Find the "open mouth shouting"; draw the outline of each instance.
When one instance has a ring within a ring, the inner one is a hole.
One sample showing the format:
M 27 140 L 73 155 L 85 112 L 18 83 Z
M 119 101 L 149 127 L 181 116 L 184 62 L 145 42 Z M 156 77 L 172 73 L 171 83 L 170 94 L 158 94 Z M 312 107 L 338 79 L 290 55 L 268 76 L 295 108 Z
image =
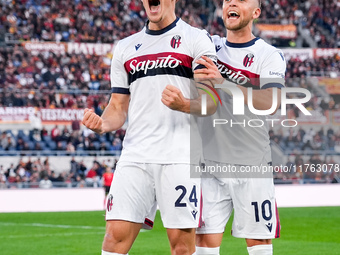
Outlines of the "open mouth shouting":
M 228 19 L 236 20 L 237 19 L 240 17 L 239 13 L 235 11 L 229 11 L 228 14 Z
M 149 0 L 148 3 L 149 1 L 149 6 L 151 14 L 152 13 L 157 13 L 160 9 L 160 0 Z

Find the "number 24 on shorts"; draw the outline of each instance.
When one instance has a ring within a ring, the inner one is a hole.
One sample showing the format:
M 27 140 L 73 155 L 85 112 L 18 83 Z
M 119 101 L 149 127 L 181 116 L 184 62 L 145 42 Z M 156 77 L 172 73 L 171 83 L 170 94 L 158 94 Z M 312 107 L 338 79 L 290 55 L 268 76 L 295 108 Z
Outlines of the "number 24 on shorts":
M 178 185 L 175 189 L 176 191 L 180 190 L 182 192 L 179 196 L 177 200 L 175 202 L 175 207 L 185 207 L 188 205 L 184 202 L 182 202 L 182 200 L 185 196 L 187 194 L 187 190 L 185 186 L 182 185 Z M 194 206 L 197 207 L 198 199 L 197 201 L 196 185 L 194 185 L 191 192 L 189 197 L 189 201 L 192 203 L 194 203 Z

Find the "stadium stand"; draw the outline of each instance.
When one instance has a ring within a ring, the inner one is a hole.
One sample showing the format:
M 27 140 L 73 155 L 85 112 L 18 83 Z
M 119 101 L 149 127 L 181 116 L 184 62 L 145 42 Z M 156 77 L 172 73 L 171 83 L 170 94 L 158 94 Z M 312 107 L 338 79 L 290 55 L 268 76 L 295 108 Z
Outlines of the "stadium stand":
M 120 130 L 115 133 L 99 136 L 79 126 L 79 117 L 65 122 L 50 121 L 52 114 L 65 113 L 70 109 L 80 111 L 86 107 L 93 107 L 99 115 L 105 107 L 110 97 L 110 76 L 109 72 L 113 46 L 117 41 L 138 31 L 144 26 L 146 16 L 139 0 L 94 0 L 90 1 L 80 0 L 24 0 L 12 1 L 0 0 L 0 117 L 0 157 L 9 159 L 6 166 L 0 165 L 0 188 L 23 187 L 38 187 L 41 179 L 47 174 L 55 186 L 75 186 L 100 185 L 101 169 L 105 168 L 105 162 L 81 162 L 83 157 L 113 156 L 119 157 L 125 130 Z M 286 79 L 288 87 L 300 87 L 308 89 L 312 94 L 312 99 L 304 106 L 316 116 L 313 120 L 301 118 L 297 107 L 289 108 L 290 117 L 304 123 L 297 128 L 274 127 L 270 132 L 271 141 L 277 153 L 282 158 L 281 170 L 275 173 L 277 183 L 289 183 L 340 182 L 339 174 L 334 171 L 314 172 L 294 171 L 284 172 L 284 166 L 299 168 L 305 164 L 322 164 L 329 168 L 333 164 L 340 164 L 340 92 L 339 88 L 340 66 L 340 2 L 335 0 L 326 1 L 318 0 L 295 1 L 291 0 L 262 0 L 262 17 L 255 23 L 255 33 L 274 45 L 284 49 L 287 57 L 287 70 Z M 178 4 L 177 13 L 182 19 L 194 26 L 204 28 L 212 34 L 224 35 L 224 28 L 222 18 L 221 0 L 181 0 Z M 54 157 L 80 157 L 78 161 L 74 160 L 72 164 L 60 168 L 58 164 L 41 163 L 38 159 L 44 156 L 55 161 Z M 39 131 L 32 129 L 27 116 L 40 110 L 43 126 Z M 4 127 L 11 115 L 13 124 L 20 116 L 24 124 L 18 128 L 15 124 Z M 89 180 L 88 171 L 95 168 L 95 182 Z M 295 52 L 294 48 L 304 48 L 305 54 Z M 325 48 L 322 54 L 317 50 Z M 37 157 L 33 162 L 29 157 Z

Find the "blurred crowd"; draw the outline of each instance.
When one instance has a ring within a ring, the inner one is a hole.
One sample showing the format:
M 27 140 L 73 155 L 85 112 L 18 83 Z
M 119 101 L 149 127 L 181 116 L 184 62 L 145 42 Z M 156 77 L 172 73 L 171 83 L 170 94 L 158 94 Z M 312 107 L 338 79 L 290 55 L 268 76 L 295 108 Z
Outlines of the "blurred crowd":
M 336 0 L 331 0 L 327 1 L 321 0 L 316 1 L 305 1 L 305 11 L 303 8 L 301 11 L 306 14 L 304 18 L 305 21 L 304 26 L 309 29 L 311 35 L 317 43 L 317 46 L 321 48 L 340 48 L 340 2 Z
M 319 182 L 336 183 L 340 183 L 340 128 L 334 128 L 330 126 L 326 128 L 322 127 L 308 127 L 302 128 L 301 126 L 298 128 L 292 128 L 285 131 L 281 129 L 275 130 L 270 130 L 269 134 L 271 142 L 279 146 L 285 155 L 289 155 L 284 167 L 279 171 L 275 173 L 275 179 L 285 182 L 298 183 L 314 183 Z
M 11 48 L 0 48 L 0 88 L 12 90 L 41 90 L 52 91 L 57 90 L 66 91 L 70 91 L 74 93 L 79 93 L 79 91 L 100 90 L 110 90 L 110 76 L 109 72 L 111 59 L 105 56 L 99 56 L 79 54 L 70 54 L 62 55 L 49 52 L 42 53 L 34 56 L 31 52 L 27 52 L 17 45 Z
M 62 0 L 20 0 L 14 1 L 0 0 L 0 23 L 7 33 L 11 35 L 12 40 L 28 40 L 73 42 L 113 43 L 118 40 L 139 31 L 144 24 L 146 16 L 140 0 Z M 262 15 L 259 22 L 287 24 L 300 24 L 307 29 L 319 47 L 339 47 L 340 27 L 339 29 L 340 3 L 336 0 L 305 0 L 301 1 L 287 0 L 262 0 Z M 177 10 L 177 15 L 192 25 L 205 28 L 212 34 L 224 34 L 223 23 L 221 19 L 222 13 L 222 0 L 183 0 L 178 3 Z
M 294 154 L 294 153 L 289 156 L 287 161 L 285 165 L 277 166 L 274 175 L 274 182 L 278 184 L 301 184 L 324 183 L 340 183 L 340 177 L 339 166 L 340 168 L 339 158 L 331 156 L 323 156 L 317 153 L 310 156 L 304 156 L 300 154 Z
M 146 20 L 146 16 L 140 0 L 126 0 L 122 1 L 114 0 L 94 0 L 90 1 L 84 0 L 54 0 L 50 1 L 40 0 L 24 0 L 12 1 L 0 0 L 0 7 L 1 11 L 0 18 L 1 23 L 4 27 L 6 32 L 10 34 L 12 40 L 31 40 L 65 42 L 113 43 L 138 31 L 144 26 Z M 214 20 L 214 13 L 217 1 L 193 0 L 183 0 L 178 3 L 177 10 L 177 15 L 191 24 L 200 27 L 207 26 L 218 27 L 218 30 L 223 30 L 223 26 L 218 26 Z
M 112 155 L 119 155 L 122 148 L 122 142 L 125 135 L 125 129 L 120 129 L 114 132 L 99 135 L 88 129 L 80 130 L 80 125 L 78 121 L 74 121 L 71 126 L 64 126 L 61 128 L 56 124 L 49 132 L 44 126 L 40 129 L 35 129 L 28 132 L 23 130 L 18 130 L 17 134 L 15 134 L 10 130 L 2 131 L 0 135 L 0 152 L 13 151 L 21 151 L 23 156 L 25 151 L 44 151 L 45 153 L 49 152 L 58 151 L 58 155 L 70 155 L 76 152 L 88 152 L 87 155 L 95 155 L 95 152 L 102 151 L 110 151 Z
M 270 130 L 269 133 L 270 139 L 281 147 L 285 154 L 294 153 L 304 152 L 323 151 L 328 151 L 332 153 L 340 153 L 340 128 L 334 128 L 331 126 L 326 129 L 322 127 L 317 129 L 312 127 L 307 128 L 303 128 L 300 126 L 299 128 L 295 128 L 287 129 L 287 131 L 283 131 L 282 129 L 274 130 Z
M 286 87 L 298 88 L 302 88 L 308 90 L 311 94 L 311 99 L 307 102 L 303 104 L 308 111 L 312 112 L 315 117 L 317 113 L 319 117 L 320 116 L 326 116 L 328 111 L 338 111 L 340 108 L 340 102 L 339 98 L 330 96 L 330 95 L 325 96 L 320 94 L 321 89 L 319 85 L 315 85 L 314 79 L 309 79 L 302 73 L 301 76 L 295 75 L 291 78 L 286 78 Z M 292 118 L 296 119 L 297 117 L 301 116 L 301 112 L 299 108 L 294 104 L 288 104 L 286 108 Z M 297 93 L 295 94 L 288 94 L 287 97 L 295 98 L 304 97 L 306 95 Z M 299 67 L 297 64 L 297 68 Z
M 307 59 L 303 61 L 297 58 L 291 58 L 287 63 L 287 67 L 286 78 L 302 78 L 308 76 L 328 76 L 333 73 L 335 74 L 339 72 L 340 68 L 340 53 L 330 57 L 319 58 Z
M 13 40 L 40 40 L 38 41 L 91 42 L 112 43 L 118 39 L 123 38 L 139 30 L 143 23 L 145 16 L 141 9 L 141 1 L 134 0 L 130 1 L 104 0 L 97 1 L 77 0 L 53 0 L 49 1 L 45 0 L 27 0 L 9 1 L 3 0 L 1 3 L 1 12 L 0 19 L 4 25 L 6 30 L 12 35 Z
M 263 3 L 262 8 L 262 12 L 260 22 L 275 23 L 284 25 L 289 24 L 301 25 L 305 29 L 307 30 L 309 34 L 316 43 L 317 47 L 322 48 L 336 48 L 340 47 L 340 2 L 337 0 L 304 0 L 300 1 L 290 0 L 262 0 Z
M 37 188 L 70 187 L 104 187 L 105 175 L 113 173 L 116 166 L 117 161 L 107 160 L 100 162 L 95 158 L 91 164 L 85 164 L 83 160 L 77 161 L 72 157 L 69 163 L 69 170 L 57 171 L 53 169 L 47 156 L 43 161 L 40 157 L 32 160 L 30 156 L 27 160 L 20 159 L 18 163 L 13 163 L 6 169 L 4 169 L 3 165 L 0 165 L 0 189 L 15 188 Z

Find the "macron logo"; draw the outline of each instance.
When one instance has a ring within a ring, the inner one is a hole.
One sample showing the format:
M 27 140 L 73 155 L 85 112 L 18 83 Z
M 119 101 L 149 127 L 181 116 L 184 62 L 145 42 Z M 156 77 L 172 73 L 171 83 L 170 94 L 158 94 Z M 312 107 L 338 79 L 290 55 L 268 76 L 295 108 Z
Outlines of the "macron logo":
M 138 50 L 142 45 L 143 44 L 139 44 L 135 45 L 136 52 L 137 50 L 138 52 Z
M 266 223 L 266 226 L 271 233 L 272 229 L 272 223 L 268 223 L 267 225 Z
M 196 216 L 198 211 L 193 210 L 192 212 L 191 212 L 194 218 L 195 220 L 196 218 Z
M 217 53 L 220 49 L 221 50 L 222 47 L 219 45 L 218 44 L 215 48 L 215 49 Z

